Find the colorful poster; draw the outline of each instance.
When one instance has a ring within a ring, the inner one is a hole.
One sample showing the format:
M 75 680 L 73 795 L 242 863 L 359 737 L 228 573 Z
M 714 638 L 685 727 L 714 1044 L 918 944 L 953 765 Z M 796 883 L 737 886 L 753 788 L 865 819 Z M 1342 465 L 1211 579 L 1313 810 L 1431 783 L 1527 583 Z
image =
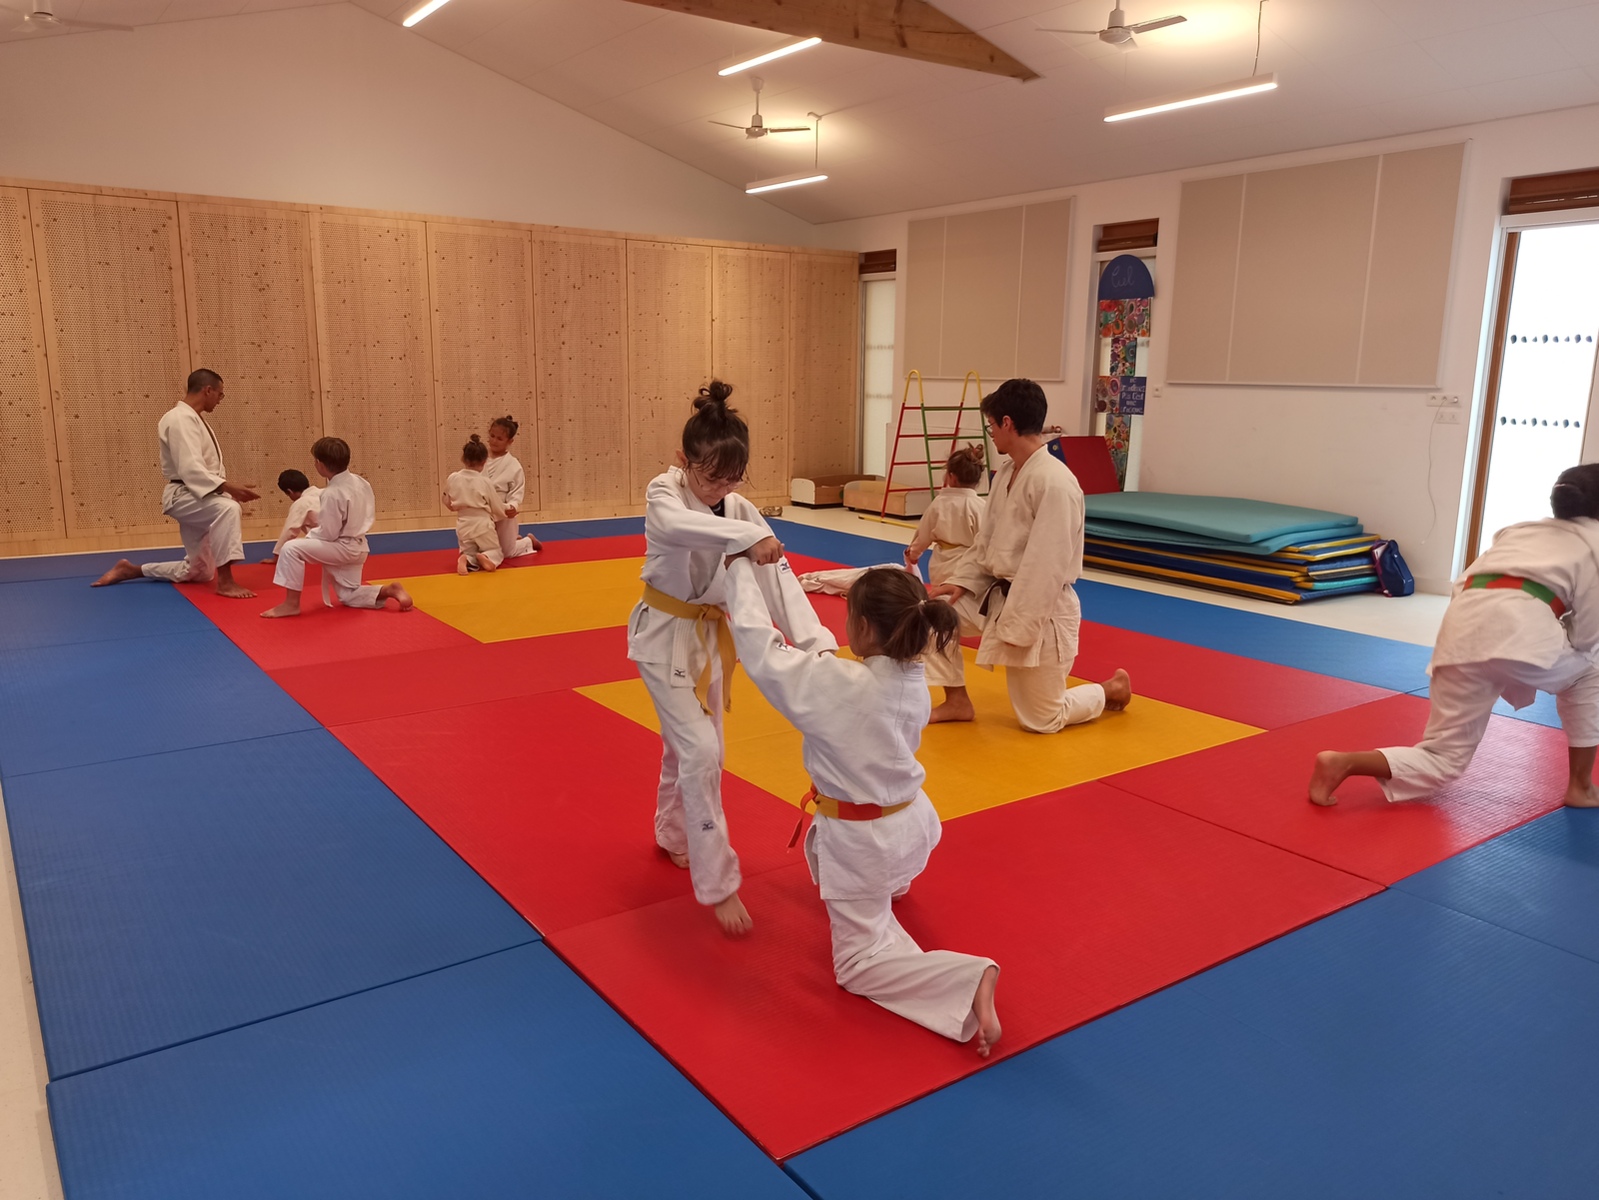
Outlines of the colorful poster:
M 1097 309 L 1098 346 L 1096 356 L 1097 377 L 1094 386 L 1094 411 L 1105 416 L 1105 436 L 1120 480 L 1125 486 L 1134 430 L 1132 418 L 1144 415 L 1147 389 L 1153 284 L 1147 265 L 1135 255 L 1121 255 L 1107 263 L 1101 273 Z
M 1144 415 L 1147 379 L 1139 377 L 1121 379 L 1120 383 L 1118 411 L 1127 416 Z
M 1127 377 L 1136 375 L 1137 361 L 1138 338 L 1129 336 L 1117 336 L 1109 339 L 1111 347 L 1108 375 L 1119 377 Z

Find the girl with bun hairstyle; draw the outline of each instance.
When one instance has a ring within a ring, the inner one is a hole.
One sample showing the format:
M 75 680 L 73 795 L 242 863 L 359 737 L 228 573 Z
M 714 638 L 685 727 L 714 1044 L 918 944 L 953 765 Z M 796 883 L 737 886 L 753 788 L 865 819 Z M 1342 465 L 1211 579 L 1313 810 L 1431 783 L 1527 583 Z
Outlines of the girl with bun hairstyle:
M 1593 661 L 1599 649 L 1599 463 L 1563 471 L 1550 494 L 1553 518 L 1512 525 L 1500 531 L 1456 584 L 1437 639 L 1431 663 L 1430 713 L 1421 744 L 1373 751 L 1325 751 L 1318 754 L 1308 790 L 1312 804 L 1335 805 L 1337 787 L 1351 775 L 1375 777 L 1390 802 L 1427 797 L 1464 774 L 1486 729 L 1494 704 L 1501 696 L 1518 709 L 1531 705 L 1538 691 L 1553 693 L 1569 745 L 1567 807 L 1599 807 L 1592 776 L 1599 739 L 1599 669 Z
M 696 900 L 712 908 L 725 933 L 747 933 L 753 922 L 738 895 L 741 881 L 738 859 L 731 847 L 720 792 L 724 756 L 722 714 L 729 707 L 734 650 L 726 622 L 726 555 L 748 553 L 756 583 L 778 626 L 793 644 L 811 651 L 836 650 L 836 641 L 818 619 L 783 556 L 783 548 L 753 504 L 737 493 L 749 460 L 749 427 L 727 403 L 732 387 L 714 379 L 695 399 L 673 464 L 646 487 L 644 594 L 629 620 L 629 658 L 636 663 L 661 721 L 663 756 L 655 822 L 656 842 L 676 866 L 688 868 Z
M 496 491 L 506 514 L 494 524 L 502 558 L 508 559 L 536 553 L 543 548 L 537 537 L 521 535 L 518 514 L 525 499 L 525 475 L 522 463 L 510 452 L 519 428 L 519 423 L 508 415 L 496 418 L 490 424 L 488 434 L 488 459 L 482 473 Z
M 986 506 L 986 500 L 975 491 L 987 468 L 983 446 L 974 444 L 955 451 L 949 456 L 940 488 L 921 518 L 911 542 L 905 552 L 906 565 L 914 570 L 923 553 L 931 546 L 933 550 L 927 580 L 934 585 L 947 583 L 953 576 L 976 538 Z
M 940 818 L 923 790 L 926 773 L 915 756 L 932 705 L 920 656 L 938 654 L 958 638 L 959 617 L 949 605 L 933 600 L 912 573 L 892 567 L 867 570 L 849 589 L 846 632 L 857 662 L 787 644 L 775 630 L 748 555 L 729 560 L 727 585 L 734 639 L 746 672 L 770 702 L 801 731 L 816 814 L 803 842 L 806 858 L 830 919 L 835 977 L 841 987 L 955 1041 L 972 1042 L 985 1058 L 1002 1034 L 994 1001 L 999 969 L 991 959 L 944 950 L 923 951 L 893 916 L 892 905 L 923 870 L 940 836 Z
M 479 435 L 474 433 L 462 448 L 462 468 L 447 477 L 443 497 L 444 505 L 455 513 L 459 550 L 457 564 L 457 574 L 465 575 L 472 571 L 494 572 L 504 559 L 494 525 L 505 513 L 497 491 L 486 476 L 485 467 L 489 452 Z

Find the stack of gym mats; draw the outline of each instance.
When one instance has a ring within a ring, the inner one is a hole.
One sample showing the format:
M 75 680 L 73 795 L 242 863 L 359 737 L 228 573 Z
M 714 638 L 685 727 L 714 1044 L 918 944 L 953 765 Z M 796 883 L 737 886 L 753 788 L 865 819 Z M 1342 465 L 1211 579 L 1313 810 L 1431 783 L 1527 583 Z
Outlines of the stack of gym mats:
M 1087 495 L 1085 563 L 1096 567 L 1291 604 L 1379 589 L 1372 549 L 1380 539 L 1365 532 L 1357 518 L 1343 514 L 1237 498 L 1139 492 Z

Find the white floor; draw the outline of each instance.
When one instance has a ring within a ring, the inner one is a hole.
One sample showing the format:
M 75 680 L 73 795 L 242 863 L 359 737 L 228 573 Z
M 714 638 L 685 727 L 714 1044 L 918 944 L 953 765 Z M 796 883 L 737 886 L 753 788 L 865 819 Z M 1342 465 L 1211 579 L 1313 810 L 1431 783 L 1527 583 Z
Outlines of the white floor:
M 0 1200 L 59 1200 L 62 1195 L 44 1097 L 47 1078 L 8 833 L 0 819 L 0 858 L 4 864 L 4 919 L 0 921 Z M 1270 616 L 1426 645 L 1433 643 L 1448 598 L 1418 595 L 1398 600 L 1374 595 L 1351 596 L 1300 607 L 1275 604 L 1091 570 L 1084 578 L 1115 585 L 1166 594 Z M 867 519 L 843 509 L 813 510 L 784 506 L 784 519 L 905 545 L 911 541 L 913 526 Z M 885 547 L 884 562 L 894 562 L 900 555 Z

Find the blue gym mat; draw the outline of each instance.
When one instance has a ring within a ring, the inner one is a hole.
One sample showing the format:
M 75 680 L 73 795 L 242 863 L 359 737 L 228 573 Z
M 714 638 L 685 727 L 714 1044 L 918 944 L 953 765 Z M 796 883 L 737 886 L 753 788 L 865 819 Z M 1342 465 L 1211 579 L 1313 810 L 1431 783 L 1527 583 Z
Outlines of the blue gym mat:
M 6 783 L 5 799 L 48 1065 L 56 1078 L 537 939 L 537 933 L 331 734 L 320 730 L 24 776 Z
M 176 589 L 167 585 L 131 585 L 118 589 L 89 587 L 82 577 L 0 585 L 0 651 L 214 629 L 214 624 Z
M 1599 846 L 1599 810 L 1560 809 L 1398 882 L 1395 888 L 1599 963 Z
M 663 1200 L 804 1200 L 804 1193 L 550 951 L 537 945 L 519 948 L 52 1084 L 49 1104 L 65 1193 L 73 1200 L 411 1200 L 585 1197 Z
M 0 652 L 0 775 L 7 783 L 24 774 L 320 727 L 214 626 L 189 632 Z
M 1384 1197 L 1586 1197 L 1599 1173 L 1599 1071 L 1599 965 L 1406 894 L 1390 890 L 938 1092 L 790 1160 L 789 1167 L 815 1194 L 830 1200 L 965 1197 L 1313 1198 Z

